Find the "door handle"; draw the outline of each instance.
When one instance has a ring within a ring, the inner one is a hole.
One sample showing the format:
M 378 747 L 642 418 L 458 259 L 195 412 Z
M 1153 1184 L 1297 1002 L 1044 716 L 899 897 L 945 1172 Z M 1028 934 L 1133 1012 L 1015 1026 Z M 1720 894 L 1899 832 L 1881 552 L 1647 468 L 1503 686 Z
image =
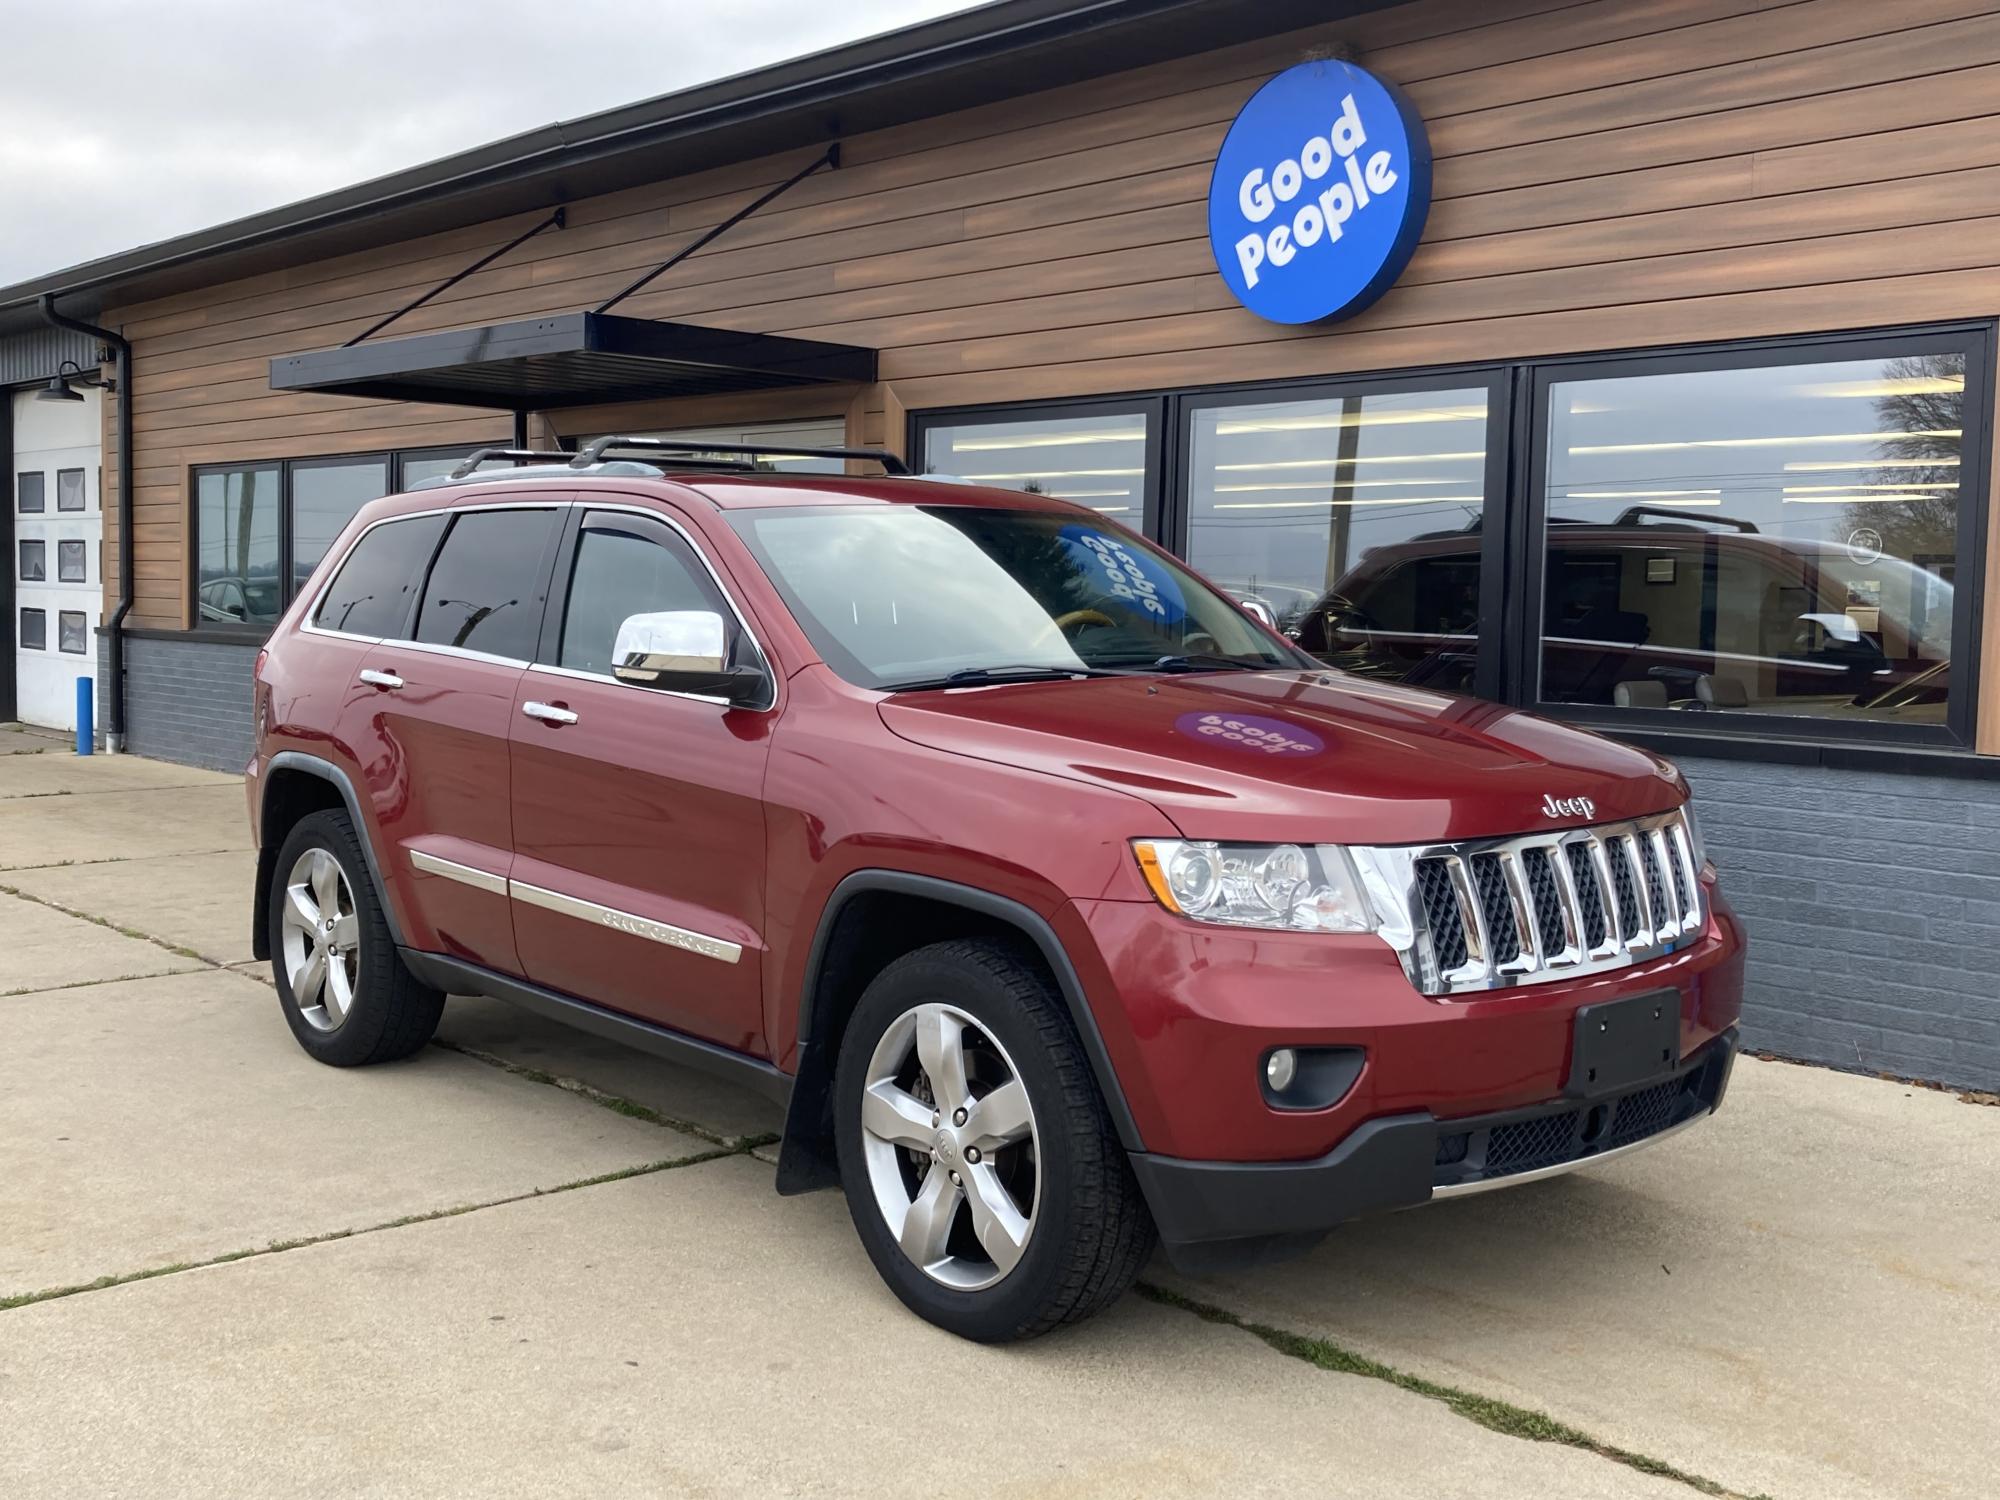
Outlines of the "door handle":
M 359 681 L 382 689 L 393 690 L 402 688 L 405 684 L 403 679 L 392 672 L 364 668 L 359 674 Z
M 522 712 L 527 716 L 556 726 L 574 724 L 579 721 L 576 713 L 560 707 L 535 701 L 527 701 L 522 704 Z

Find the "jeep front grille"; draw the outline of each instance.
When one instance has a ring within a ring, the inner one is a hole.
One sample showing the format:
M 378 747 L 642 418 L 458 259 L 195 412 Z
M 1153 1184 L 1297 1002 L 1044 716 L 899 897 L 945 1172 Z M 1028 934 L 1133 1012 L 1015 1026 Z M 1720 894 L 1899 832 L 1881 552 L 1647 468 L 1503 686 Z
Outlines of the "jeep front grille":
M 1383 923 L 1382 934 L 1396 948 L 1413 983 L 1425 995 L 1444 996 L 1576 977 L 1662 957 L 1705 924 L 1690 830 L 1683 812 L 1677 811 L 1583 829 L 1408 848 L 1384 847 L 1352 851 Z

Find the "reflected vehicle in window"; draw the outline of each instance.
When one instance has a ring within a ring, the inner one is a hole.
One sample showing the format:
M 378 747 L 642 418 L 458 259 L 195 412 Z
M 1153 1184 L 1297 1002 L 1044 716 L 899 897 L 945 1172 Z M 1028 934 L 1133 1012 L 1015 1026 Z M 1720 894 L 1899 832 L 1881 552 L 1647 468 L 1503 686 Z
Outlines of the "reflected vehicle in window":
M 198 586 L 196 595 L 197 613 L 200 623 L 268 623 L 276 620 L 282 607 L 278 578 L 274 576 L 248 578 L 228 577 L 206 579 Z
M 1894 718 L 1941 723 L 1949 693 L 1953 586 L 1948 576 L 1893 557 L 1855 552 L 1843 545 L 1762 536 L 1752 525 L 1706 515 L 1634 510 L 1607 524 L 1556 521 L 1548 531 L 1540 694 L 1544 702 Z M 1476 534 L 1425 539 L 1374 553 L 1298 621 L 1293 638 L 1319 659 L 1344 670 L 1454 691 L 1470 691 L 1474 631 L 1469 582 L 1479 569 L 1481 540 Z
M 655 467 L 589 453 L 371 501 L 337 537 L 258 657 L 249 804 L 259 852 L 253 944 L 270 963 L 285 1022 L 310 1056 L 343 1067 L 410 1055 L 431 1037 L 448 994 L 488 994 L 723 1076 L 786 1105 L 777 1184 L 786 1193 L 838 1185 L 872 1263 L 911 1310 L 968 1338 L 1015 1340 L 1088 1316 L 1132 1283 L 1157 1239 L 1185 1269 L 1302 1247 L 1346 1218 L 1539 1178 L 1653 1143 L 1708 1116 L 1723 1097 L 1735 1049 L 1745 952 L 1671 765 L 1649 753 L 1490 703 L 1332 672 L 1187 566 L 1101 512 L 1048 494 L 919 479 Z M 1004 474 L 1059 468 L 1078 428 L 954 441 L 1014 443 Z M 1423 609 L 1466 610 L 1444 565 Z

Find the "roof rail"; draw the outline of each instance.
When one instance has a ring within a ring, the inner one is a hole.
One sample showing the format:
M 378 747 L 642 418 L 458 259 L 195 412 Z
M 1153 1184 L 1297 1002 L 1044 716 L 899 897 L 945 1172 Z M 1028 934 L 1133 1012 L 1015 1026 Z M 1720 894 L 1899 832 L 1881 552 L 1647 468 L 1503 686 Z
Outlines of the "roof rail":
M 1624 509 L 1611 524 L 1616 526 L 1637 525 L 1645 518 L 1650 517 L 1677 522 L 1688 525 L 1721 527 L 1747 534 L 1759 533 L 1759 528 L 1754 522 L 1730 516 L 1698 514 L 1669 506 L 1635 505 Z
M 483 448 L 474 451 L 451 471 L 449 478 L 460 479 L 471 475 L 483 464 L 490 461 L 507 461 L 519 464 L 539 462 L 569 462 L 570 455 L 566 452 L 508 448 Z
M 594 439 L 572 457 L 565 455 L 573 468 L 584 469 L 599 463 L 607 451 L 633 451 L 658 454 L 717 455 L 754 459 L 817 458 L 864 461 L 878 463 L 889 476 L 907 477 L 911 473 L 903 459 L 883 449 L 838 447 L 808 447 L 762 444 L 723 444 L 640 437 L 608 436 Z

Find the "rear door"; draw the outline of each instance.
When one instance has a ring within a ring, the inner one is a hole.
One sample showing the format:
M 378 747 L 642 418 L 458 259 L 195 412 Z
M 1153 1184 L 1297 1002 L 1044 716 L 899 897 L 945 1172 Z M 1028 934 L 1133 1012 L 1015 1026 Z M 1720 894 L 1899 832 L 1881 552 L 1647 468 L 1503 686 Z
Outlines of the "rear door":
M 679 610 L 714 610 L 734 633 L 737 661 L 760 661 L 757 644 L 688 531 L 657 513 L 579 506 L 558 567 L 539 661 L 521 680 L 513 718 L 514 922 L 523 972 L 538 983 L 743 1051 L 762 1051 L 763 818 L 761 792 L 774 713 L 622 683 L 610 674 L 618 625 L 630 615 Z
M 402 638 L 382 640 L 368 651 L 358 675 L 360 723 L 351 738 L 376 820 L 385 877 L 408 895 L 413 943 L 508 974 L 520 974 L 506 884 L 512 860 L 510 729 L 517 710 L 519 685 L 536 646 L 569 497 L 541 502 L 469 507 L 453 511 Z

